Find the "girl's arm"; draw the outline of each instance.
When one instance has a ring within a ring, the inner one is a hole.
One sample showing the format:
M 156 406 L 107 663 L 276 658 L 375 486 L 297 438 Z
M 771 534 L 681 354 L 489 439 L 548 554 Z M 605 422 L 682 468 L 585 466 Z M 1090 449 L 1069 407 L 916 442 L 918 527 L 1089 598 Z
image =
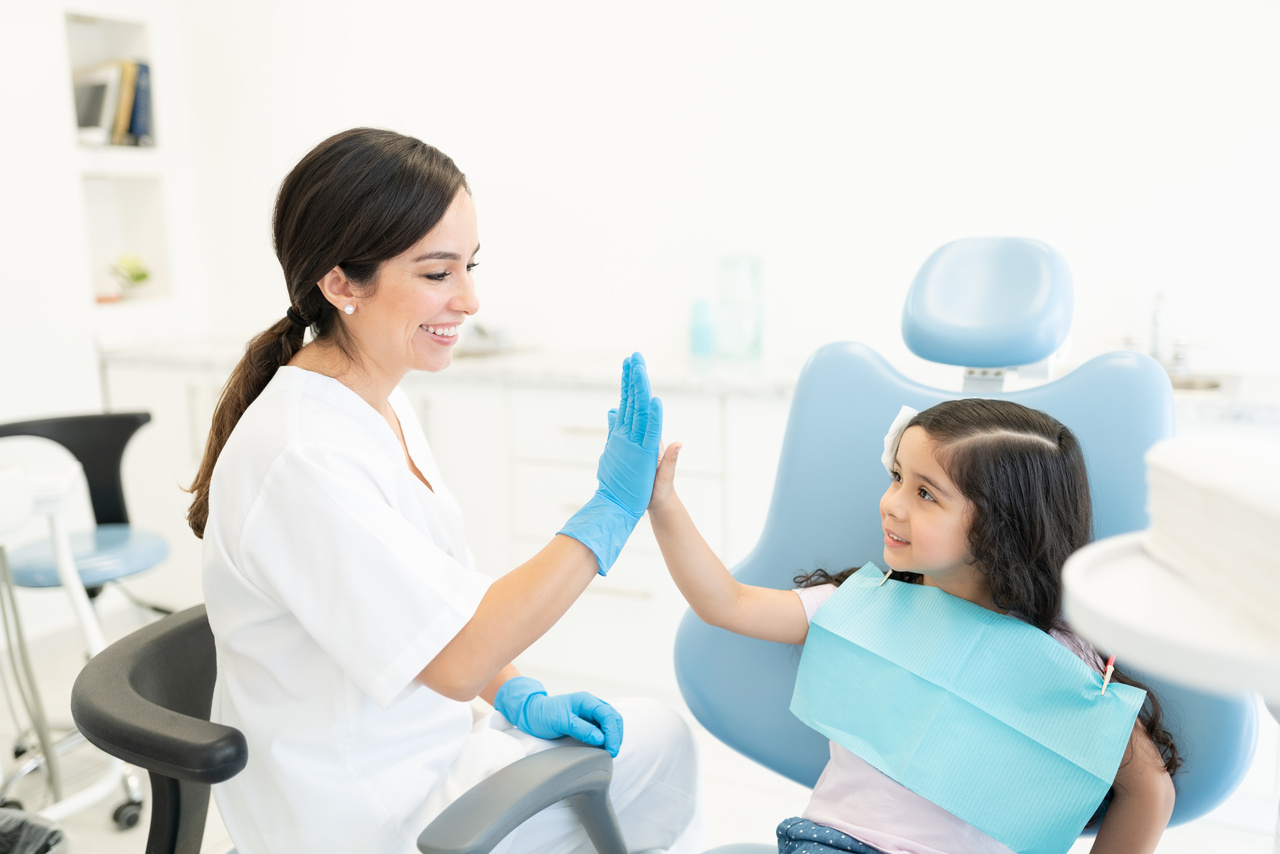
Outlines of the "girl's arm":
M 792 644 L 803 643 L 807 635 L 808 623 L 800 598 L 794 592 L 741 584 L 733 577 L 701 536 L 674 489 L 674 476 L 680 443 L 671 443 L 660 459 L 649 509 L 652 527 L 667 566 L 677 586 L 696 614 L 706 623 L 754 638 Z
M 1114 797 L 1104 817 L 1091 850 L 1092 854 L 1148 854 L 1154 852 L 1171 815 L 1174 802 L 1174 788 L 1159 751 L 1140 722 L 1136 722 L 1114 783 Z

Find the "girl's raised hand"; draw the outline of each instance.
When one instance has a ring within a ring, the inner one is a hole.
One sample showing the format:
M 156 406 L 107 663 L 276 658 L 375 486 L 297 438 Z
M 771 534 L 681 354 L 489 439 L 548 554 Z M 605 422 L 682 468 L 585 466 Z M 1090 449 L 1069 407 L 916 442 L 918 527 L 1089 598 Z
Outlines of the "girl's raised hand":
M 675 495 L 674 484 L 674 478 L 678 454 L 682 446 L 680 442 L 673 442 L 664 447 L 660 454 L 651 499 L 649 505 L 650 509 L 661 507 L 665 502 Z

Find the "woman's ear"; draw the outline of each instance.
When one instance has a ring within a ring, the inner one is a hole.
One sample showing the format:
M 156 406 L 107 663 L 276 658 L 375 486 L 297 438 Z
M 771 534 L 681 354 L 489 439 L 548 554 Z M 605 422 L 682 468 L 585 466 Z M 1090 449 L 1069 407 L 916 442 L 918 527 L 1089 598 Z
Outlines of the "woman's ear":
M 317 285 L 327 301 L 340 311 L 348 304 L 352 304 L 356 297 L 355 289 L 343 270 L 340 266 L 335 266 L 320 279 Z

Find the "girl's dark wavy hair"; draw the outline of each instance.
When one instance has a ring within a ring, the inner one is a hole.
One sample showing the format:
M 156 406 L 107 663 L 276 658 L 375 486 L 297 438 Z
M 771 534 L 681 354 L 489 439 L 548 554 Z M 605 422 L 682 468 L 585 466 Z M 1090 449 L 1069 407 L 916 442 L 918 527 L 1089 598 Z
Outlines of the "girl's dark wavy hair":
M 1083 452 L 1075 435 L 1063 424 L 1045 413 L 1009 401 L 972 398 L 946 401 L 917 414 L 906 426 L 920 426 L 934 444 L 938 459 L 957 488 L 973 505 L 968 541 L 973 564 L 986 576 L 995 604 L 1044 631 L 1070 630 L 1062 616 L 1062 568 L 1068 556 L 1092 540 L 1092 504 Z M 1172 737 L 1162 726 L 1163 711 L 1159 700 L 1148 687 L 1117 669 L 1111 680 L 1143 689 L 1148 694 L 1139 718 L 1157 746 L 1171 775 L 1182 762 Z M 795 577 L 796 586 L 806 587 L 826 583 L 842 584 L 857 568 L 831 574 L 822 569 Z M 892 572 L 893 578 L 920 584 L 920 574 Z

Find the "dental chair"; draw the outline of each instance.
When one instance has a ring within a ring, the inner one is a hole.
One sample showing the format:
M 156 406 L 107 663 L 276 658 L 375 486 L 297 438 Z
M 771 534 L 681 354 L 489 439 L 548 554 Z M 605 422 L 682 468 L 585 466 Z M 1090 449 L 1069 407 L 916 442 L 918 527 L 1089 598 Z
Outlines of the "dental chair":
M 981 238 L 953 242 L 937 250 L 919 271 L 907 296 L 901 327 L 906 344 L 920 358 L 963 368 L 963 388 L 957 392 L 928 387 L 904 377 L 872 350 L 855 342 L 824 345 L 807 361 L 795 388 L 769 511 L 757 547 L 732 570 L 743 583 L 790 589 L 794 575 L 821 567 L 834 572 L 880 559 L 883 544 L 877 504 L 888 482 L 880 461 L 884 435 L 903 404 L 919 410 L 953 397 L 1002 397 L 1049 413 L 1070 427 L 1082 443 L 1091 482 L 1096 538 L 1146 528 L 1144 451 L 1174 431 L 1171 379 L 1154 360 L 1133 352 L 1113 352 L 1092 359 L 1058 379 L 1018 391 L 1002 390 L 1011 365 L 1045 376 L 1068 331 L 1072 312 L 1072 283 L 1065 263 L 1051 247 L 1037 241 L 1009 238 Z M 789 710 L 799 656 L 795 647 L 742 637 L 707 625 L 689 611 L 680 626 L 675 645 L 675 668 L 680 689 L 692 713 L 713 735 L 742 754 L 803 785 L 813 786 L 829 757 L 827 740 L 794 717 Z M 1158 693 L 1165 709 L 1165 725 L 1176 740 L 1185 763 L 1173 778 L 1177 795 L 1170 826 L 1192 821 L 1220 804 L 1238 786 L 1252 759 L 1257 731 L 1254 699 L 1208 695 L 1126 668 Z M 717 848 L 712 854 L 768 854 L 776 845 L 740 844 Z M 1116 649 L 1118 664 L 1124 668 L 1124 649 Z
M 150 772 L 152 810 L 145 854 L 199 854 L 209 805 L 210 785 L 230 779 L 251 761 L 243 734 L 234 728 L 209 721 L 216 670 L 215 647 L 203 604 L 157 621 L 117 641 L 87 663 L 72 686 L 71 714 L 86 739 L 107 753 Z M 569 801 L 600 854 L 626 854 L 608 795 L 613 760 L 605 750 L 584 745 L 548 749 L 513 763 L 466 792 L 429 825 L 417 840 L 423 854 L 485 854 L 530 816 L 560 801 Z

